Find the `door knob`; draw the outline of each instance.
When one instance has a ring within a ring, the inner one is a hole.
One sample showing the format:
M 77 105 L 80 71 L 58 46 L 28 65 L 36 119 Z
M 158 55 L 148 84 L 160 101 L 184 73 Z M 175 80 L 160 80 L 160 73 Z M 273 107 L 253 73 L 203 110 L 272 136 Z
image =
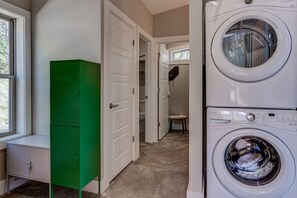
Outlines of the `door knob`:
M 120 105 L 116 104 L 110 103 L 109 107 L 110 109 L 118 107 Z
M 32 162 L 29 162 L 27 166 L 27 167 L 30 171 L 32 168 Z

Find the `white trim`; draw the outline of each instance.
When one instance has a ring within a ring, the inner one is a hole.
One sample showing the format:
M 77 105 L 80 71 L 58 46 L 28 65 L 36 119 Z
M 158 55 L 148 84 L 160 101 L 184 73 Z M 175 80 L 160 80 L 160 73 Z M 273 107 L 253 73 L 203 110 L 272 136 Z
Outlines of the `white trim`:
M 16 139 L 23 137 L 27 136 L 26 135 L 20 134 L 15 134 L 1 138 L 0 143 L 0 151 L 6 149 L 7 147 L 7 146 L 6 142 Z
M 11 4 L 1 1 L 0 2 L 0 12 L 6 15 L 16 19 L 16 55 L 15 59 L 16 63 L 16 71 L 17 69 L 16 78 L 18 82 L 16 89 L 17 94 L 16 105 L 16 133 L 19 135 L 27 135 L 31 134 L 31 71 L 31 13 L 25 10 Z
M 189 42 L 189 35 L 183 35 L 179 36 L 175 36 L 165 37 L 161 37 L 155 38 L 156 45 L 157 44 L 166 44 L 170 43 L 183 42 Z
M 150 35 L 144 30 L 139 26 L 137 28 L 137 51 L 136 49 L 137 54 L 136 56 L 137 70 L 136 75 L 137 85 L 139 84 L 139 71 L 138 73 L 139 65 L 139 38 L 142 38 L 147 41 L 148 47 L 148 52 L 146 59 L 147 63 L 146 68 L 146 87 L 148 99 L 146 101 L 146 109 L 145 134 L 145 141 L 151 143 L 155 142 L 154 141 L 153 136 L 154 127 L 153 129 L 152 121 L 154 117 L 153 116 L 153 112 L 151 107 L 153 106 L 153 97 L 152 88 L 154 85 L 155 80 L 154 80 L 152 75 L 154 68 L 153 64 L 154 62 L 153 58 L 154 48 L 154 40 L 151 35 Z M 139 154 L 139 127 L 137 123 L 136 128 L 136 148 L 137 149 Z M 139 108 L 136 108 L 136 112 L 135 115 L 138 115 L 136 119 L 137 120 L 139 120 L 139 116 L 138 114 Z M 138 97 L 139 93 L 139 86 L 136 86 L 137 87 L 136 92 L 136 94 Z M 137 97 L 137 105 L 139 102 L 139 98 Z
M 7 183 L 6 180 L 2 180 L 4 181 L 0 181 L 0 196 L 4 195 L 6 192 L 6 187 Z
M 198 192 L 190 191 L 188 189 L 187 194 L 187 198 L 204 198 L 204 194 L 200 193 L 202 192 Z
M 99 193 L 99 189 L 98 180 L 93 180 L 88 184 L 86 184 L 88 185 L 84 187 L 83 191 L 85 191 L 97 194 Z
M 157 78 L 158 76 L 158 58 L 159 46 L 160 44 L 164 44 L 180 42 L 189 42 L 189 35 L 181 35 L 183 36 L 178 36 L 164 37 L 154 38 L 155 42 L 154 43 L 154 61 L 155 65 L 156 65 L 152 71 L 152 80 L 154 80 L 154 85 L 151 89 L 153 90 L 151 90 L 153 94 L 152 96 L 153 100 L 152 111 L 153 118 L 158 118 L 158 113 L 159 115 L 158 108 L 158 82 Z M 159 129 L 158 124 L 158 119 L 153 119 L 152 121 L 152 125 L 155 130 L 151 130 L 154 132 L 153 136 L 153 140 L 154 142 L 158 142 L 158 133 Z
M 110 99 L 109 90 L 109 78 L 108 80 L 109 72 L 108 52 L 109 50 L 108 41 L 109 27 L 108 29 L 109 23 L 109 13 L 113 14 L 130 26 L 134 29 L 134 40 L 136 40 L 136 24 L 127 16 L 122 12 L 108 0 L 104 0 L 103 4 L 103 19 L 103 39 L 104 43 L 103 46 L 102 71 L 101 75 L 102 79 L 103 100 L 102 115 L 103 118 L 102 123 L 103 123 L 101 137 L 101 178 L 100 185 L 101 193 L 105 191 L 109 188 L 111 178 L 110 177 L 110 146 L 109 141 L 110 143 L 109 112 L 110 114 L 109 107 L 109 97 Z M 132 136 L 135 136 L 136 127 L 135 129 L 136 122 L 135 117 L 135 108 L 136 102 L 135 95 L 134 93 L 132 100 L 133 100 L 132 111 L 132 122 L 131 128 Z M 133 79 L 132 80 L 132 85 L 135 89 L 136 85 L 136 74 L 133 72 L 136 72 L 136 48 L 134 48 L 133 61 L 134 62 L 132 72 Z M 134 143 L 132 144 L 133 156 L 133 160 L 137 160 L 136 144 Z

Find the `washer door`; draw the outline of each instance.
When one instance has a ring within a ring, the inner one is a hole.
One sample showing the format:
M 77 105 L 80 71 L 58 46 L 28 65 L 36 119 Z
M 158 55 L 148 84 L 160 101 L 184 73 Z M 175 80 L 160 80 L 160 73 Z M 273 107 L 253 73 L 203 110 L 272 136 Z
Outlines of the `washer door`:
M 291 36 L 285 24 L 276 16 L 270 13 L 263 11 L 247 11 L 233 16 L 227 20 L 220 26 L 213 39 L 211 48 L 212 57 L 217 68 L 226 76 L 234 80 L 244 82 L 254 82 L 266 79 L 272 76 L 282 68 L 290 56 L 291 50 Z
M 216 175 L 218 179 L 225 188 L 237 197 L 246 198 L 251 198 L 284 197 L 284 196 L 292 186 L 295 178 L 295 162 L 289 150 L 283 142 L 274 136 L 267 132 L 255 129 L 242 129 L 231 132 L 223 137 L 216 145 L 213 152 L 212 164 Z

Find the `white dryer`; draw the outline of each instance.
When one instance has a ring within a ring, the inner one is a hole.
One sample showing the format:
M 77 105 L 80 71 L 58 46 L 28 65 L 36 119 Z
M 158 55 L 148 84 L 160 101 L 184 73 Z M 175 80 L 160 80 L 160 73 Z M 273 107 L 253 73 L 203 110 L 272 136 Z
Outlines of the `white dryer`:
M 296 23 L 297 15 L 297 0 L 217 0 L 206 3 L 206 73 L 207 107 L 246 107 L 263 108 L 286 109 L 296 109 L 297 105 L 297 27 Z
M 233 109 L 219 109 L 209 108 L 207 113 L 208 117 L 207 146 L 207 198 L 296 198 L 297 192 L 296 168 L 297 158 L 297 111 L 292 111 Z

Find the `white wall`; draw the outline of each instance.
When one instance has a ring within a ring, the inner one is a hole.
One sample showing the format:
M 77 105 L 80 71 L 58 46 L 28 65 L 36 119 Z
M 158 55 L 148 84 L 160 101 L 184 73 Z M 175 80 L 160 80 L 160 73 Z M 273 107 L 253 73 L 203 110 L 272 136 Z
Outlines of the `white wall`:
M 189 122 L 190 126 L 190 134 L 189 139 L 190 143 L 189 154 L 189 182 L 187 196 L 189 198 L 198 198 L 203 197 L 204 192 L 203 188 L 202 161 L 202 119 L 202 58 L 202 34 L 203 10 L 202 1 L 190 0 L 190 52 L 192 55 L 190 58 L 190 83 L 189 87 L 190 93 L 190 118 Z
M 49 61 L 61 59 L 83 59 L 99 63 L 101 62 L 101 0 L 88 0 L 87 2 L 84 0 L 32 0 L 33 50 L 33 130 L 34 134 L 49 135 L 50 131 L 50 68 Z

